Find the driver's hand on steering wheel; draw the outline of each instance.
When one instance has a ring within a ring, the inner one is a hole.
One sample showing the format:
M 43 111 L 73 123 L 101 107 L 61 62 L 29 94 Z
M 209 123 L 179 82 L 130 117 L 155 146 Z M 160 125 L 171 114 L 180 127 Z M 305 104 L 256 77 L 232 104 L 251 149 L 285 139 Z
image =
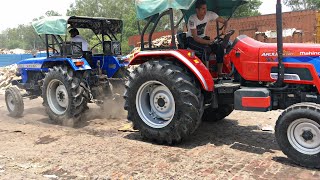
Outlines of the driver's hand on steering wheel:
M 218 40 L 216 39 L 212 40 L 211 40 L 209 45 L 212 45 L 218 42 Z
M 214 41 L 216 40 L 210 40 L 208 45 L 210 45 L 214 44 Z
M 224 29 L 221 34 L 222 35 L 226 35 L 227 33 L 226 29 Z

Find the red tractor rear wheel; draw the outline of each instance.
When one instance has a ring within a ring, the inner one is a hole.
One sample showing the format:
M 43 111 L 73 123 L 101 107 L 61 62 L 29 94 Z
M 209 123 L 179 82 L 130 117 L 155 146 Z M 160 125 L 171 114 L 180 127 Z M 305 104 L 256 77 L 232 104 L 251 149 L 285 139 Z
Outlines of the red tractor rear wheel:
M 200 123 L 203 110 L 203 96 L 199 87 L 192 76 L 182 67 L 173 63 L 174 62 L 159 60 L 161 61 L 152 61 L 146 62 L 135 69 L 130 75 L 129 80 L 126 84 L 125 101 L 125 108 L 128 112 L 128 120 L 132 121 L 135 129 L 138 129 L 143 137 L 150 140 L 154 140 L 159 143 L 164 143 L 171 144 L 180 142 L 184 138 L 191 135 L 196 130 Z

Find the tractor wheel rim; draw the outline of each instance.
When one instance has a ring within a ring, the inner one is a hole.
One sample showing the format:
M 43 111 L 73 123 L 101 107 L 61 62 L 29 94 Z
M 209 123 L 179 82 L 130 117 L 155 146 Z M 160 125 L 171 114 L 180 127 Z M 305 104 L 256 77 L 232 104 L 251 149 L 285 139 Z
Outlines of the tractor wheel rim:
M 55 79 L 51 81 L 50 81 L 48 85 L 47 92 L 47 98 L 48 104 L 51 110 L 56 114 L 61 115 L 65 113 L 68 107 L 69 101 L 68 94 L 64 84 L 59 80 Z
M 310 119 L 302 118 L 304 119 L 298 119 L 292 122 L 289 126 L 287 132 L 288 139 L 291 145 L 298 151 L 304 154 L 312 155 L 320 153 L 320 125 L 316 122 Z
M 66 89 L 64 85 L 59 85 L 56 90 L 56 96 L 58 104 L 62 107 L 65 108 L 68 106 L 68 94 Z
M 15 107 L 14 99 L 13 98 L 12 94 L 8 94 L 7 99 L 7 103 L 10 110 L 13 111 Z
M 173 96 L 169 88 L 162 83 L 158 81 L 148 81 L 141 85 L 137 92 L 136 101 L 136 105 L 137 111 L 140 117 L 143 121 L 145 123 L 149 126 L 153 128 L 162 128 L 168 125 L 172 120 L 174 116 L 175 112 L 175 101 Z

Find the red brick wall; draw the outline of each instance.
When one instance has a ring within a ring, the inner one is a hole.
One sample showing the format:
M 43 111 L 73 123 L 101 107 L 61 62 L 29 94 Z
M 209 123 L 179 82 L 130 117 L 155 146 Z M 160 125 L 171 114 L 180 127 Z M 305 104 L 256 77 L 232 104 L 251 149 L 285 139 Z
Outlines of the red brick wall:
M 298 30 L 302 30 L 302 36 L 297 34 L 292 37 L 285 37 L 283 42 L 308 42 L 315 43 L 317 36 L 317 11 L 312 10 L 303 11 L 291 12 L 283 13 L 283 29 L 294 28 Z M 256 36 L 254 32 L 264 32 L 268 30 L 276 30 L 276 17 L 275 13 L 270 15 L 266 15 L 258 16 L 243 18 L 235 18 L 230 20 L 228 29 L 234 29 L 235 33 L 231 39 L 237 38 L 236 37 L 241 34 L 244 34 L 263 42 L 276 42 L 276 39 L 265 39 L 261 36 Z M 129 46 L 136 46 L 140 41 L 140 35 L 129 37 Z M 215 23 L 207 29 L 207 34 L 211 36 L 212 38 L 216 36 L 216 30 Z M 167 31 L 163 32 L 158 32 L 153 35 L 153 40 L 164 35 L 169 35 L 171 31 Z M 147 41 L 149 37 L 145 36 L 145 41 Z
M 283 29 L 294 28 L 298 30 L 302 30 L 302 41 L 301 41 L 299 36 L 294 36 L 293 38 L 289 37 L 284 38 L 284 42 L 314 42 L 316 41 L 315 33 L 317 29 L 317 11 L 299 11 L 297 12 L 293 12 L 283 13 Z M 245 34 L 258 40 L 263 41 L 265 40 L 261 37 L 256 37 L 254 32 L 264 32 L 268 30 L 276 30 L 276 14 L 266 15 L 244 18 L 232 19 L 229 24 L 229 29 L 235 29 L 236 31 L 235 35 L 232 37 L 236 37 L 240 34 Z M 276 42 L 276 39 L 267 39 L 266 42 Z
M 140 35 L 137 35 L 129 37 L 128 44 L 129 42 L 129 46 L 135 46 L 139 45 L 139 44 L 141 41 L 141 37 Z M 171 32 L 169 29 L 168 31 L 158 32 L 156 32 L 154 33 L 152 38 L 153 40 L 166 35 L 170 35 L 171 33 Z M 145 34 L 144 37 L 144 41 L 147 42 L 148 42 L 149 35 L 147 34 Z

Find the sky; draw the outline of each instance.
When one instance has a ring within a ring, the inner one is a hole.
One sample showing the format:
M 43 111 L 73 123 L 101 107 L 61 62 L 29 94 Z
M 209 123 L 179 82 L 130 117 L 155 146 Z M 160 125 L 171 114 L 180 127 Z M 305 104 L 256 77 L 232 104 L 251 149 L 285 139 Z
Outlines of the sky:
M 71 4 L 75 2 L 75 0 L 1 0 L 0 13 L 0 32 L 8 28 L 12 28 L 16 27 L 20 24 L 29 24 L 35 18 L 45 15 L 46 11 L 53 10 L 60 13 L 60 14 L 65 15 Z
M 275 14 L 276 12 L 276 2 L 278 1 L 274 0 L 262 0 L 263 4 L 260 6 L 259 11 L 263 14 Z M 286 6 L 282 3 L 282 11 L 285 12 L 291 11 L 291 9 L 290 8 Z
M 3 1 L 0 7 L 0 32 L 8 28 L 12 28 L 16 27 L 20 24 L 28 24 L 35 18 L 45 15 L 46 11 L 53 10 L 60 13 L 60 14 L 65 15 L 67 10 L 70 6 L 76 0 L 1 0 Z M 260 6 L 259 11 L 263 14 L 270 14 L 275 13 L 276 0 L 262 0 L 263 4 Z M 290 11 L 290 8 L 283 6 L 283 11 Z

